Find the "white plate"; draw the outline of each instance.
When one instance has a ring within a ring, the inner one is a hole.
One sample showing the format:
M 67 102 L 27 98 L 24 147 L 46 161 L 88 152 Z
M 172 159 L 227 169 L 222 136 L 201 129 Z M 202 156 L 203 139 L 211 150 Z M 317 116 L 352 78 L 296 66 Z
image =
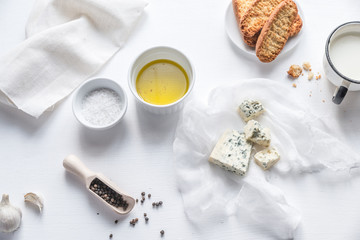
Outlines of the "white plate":
M 243 40 L 239 29 L 237 23 L 233 9 L 232 3 L 231 1 L 228 7 L 227 7 L 225 19 L 225 28 L 228 35 L 230 39 L 239 49 L 248 54 L 256 58 L 255 49 L 248 46 Z M 303 23 L 302 29 L 301 30 L 296 36 L 289 38 L 283 49 L 279 55 L 283 55 L 288 52 L 296 46 L 300 40 L 302 36 L 302 34 L 304 30 L 304 15 L 298 3 L 294 1 L 297 5 L 299 14 L 302 19 Z

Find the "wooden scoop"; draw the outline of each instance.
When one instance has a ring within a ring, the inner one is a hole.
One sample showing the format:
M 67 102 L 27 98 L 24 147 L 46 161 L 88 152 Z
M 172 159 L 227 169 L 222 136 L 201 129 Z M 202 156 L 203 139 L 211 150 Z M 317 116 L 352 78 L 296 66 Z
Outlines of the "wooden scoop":
M 89 192 L 102 201 L 109 207 L 116 212 L 120 214 L 126 214 L 130 212 L 133 208 L 135 204 L 135 199 L 125 194 L 113 183 L 100 173 L 96 173 L 87 168 L 84 164 L 80 159 L 73 155 L 68 155 L 63 161 L 63 165 L 65 169 L 75 175 L 79 176 L 85 183 L 85 185 Z M 97 191 L 94 187 L 95 183 L 97 185 L 103 185 L 111 188 L 107 190 L 114 194 L 107 194 L 111 197 L 107 200 L 104 196 L 105 193 Z

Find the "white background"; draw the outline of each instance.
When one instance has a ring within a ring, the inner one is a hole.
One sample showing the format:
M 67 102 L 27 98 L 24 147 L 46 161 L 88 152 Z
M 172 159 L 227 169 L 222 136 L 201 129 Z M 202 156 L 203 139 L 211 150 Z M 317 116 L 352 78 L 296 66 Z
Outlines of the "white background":
M 5 106 L 0 105 L 0 193 L 10 193 L 10 201 L 23 210 L 23 219 L 21 228 L 13 234 L 0 234 L 1 239 L 107 239 L 111 232 L 115 239 L 160 239 L 159 230 L 165 229 L 164 239 L 272 239 L 270 234 L 263 233 L 261 226 L 234 226 L 230 220 L 224 219 L 214 228 L 197 228 L 195 224 L 188 221 L 184 212 L 181 196 L 177 189 L 173 166 L 174 158 L 172 147 L 177 121 L 181 113 L 165 116 L 157 116 L 146 112 L 137 106 L 127 84 L 127 73 L 131 62 L 142 51 L 153 46 L 166 45 L 179 49 L 191 59 L 196 69 L 197 78 L 192 97 L 206 102 L 209 92 L 215 87 L 249 78 L 262 77 L 276 80 L 292 88 L 292 81 L 287 76 L 286 71 L 290 65 L 309 61 L 315 73 L 319 72 L 323 77 L 319 80 L 308 81 L 305 76 L 296 81 L 297 86 L 294 96 L 306 96 L 308 108 L 318 112 L 331 128 L 343 131 L 338 135 L 358 152 L 359 146 L 360 93 L 349 93 L 340 107 L 330 102 L 334 88 L 325 78 L 322 72 L 322 60 L 326 38 L 332 29 L 342 23 L 359 19 L 360 0 L 336 0 L 298 1 L 304 13 L 305 24 L 301 41 L 294 50 L 270 64 L 263 64 L 255 59 L 247 57 L 232 44 L 226 34 L 224 24 L 226 8 L 231 1 L 207 0 L 150 0 L 144 14 L 126 44 L 96 76 L 112 78 L 122 85 L 130 100 L 126 116 L 120 124 L 107 131 L 97 132 L 85 129 L 77 122 L 72 113 L 70 96 L 57 105 L 54 112 L 48 112 L 38 119 L 34 119 L 21 112 Z M 274 183 L 284 191 L 289 202 L 301 211 L 303 219 L 296 233 L 296 239 L 352 240 L 360 239 L 360 178 L 334 183 L 320 182 L 314 174 L 297 178 L 287 177 L 275 179 Z M 139 203 L 130 214 L 122 217 L 114 213 L 87 193 L 82 183 L 75 177 L 66 173 L 62 165 L 63 158 L 73 152 L 95 171 L 102 172 L 132 196 L 140 198 L 142 190 L 153 195 L 142 207 Z M 23 41 L 26 21 L 34 1 L 22 0 L 0 0 L 0 56 Z M 33 208 L 23 203 L 23 194 L 30 191 L 41 192 L 45 198 L 45 210 L 40 214 Z M 152 210 L 151 202 L 162 200 L 165 206 Z M 140 220 L 134 228 L 129 225 L 129 221 L 137 216 Z M 142 214 L 148 212 L 151 221 L 145 225 Z M 114 219 L 120 219 L 116 225 Z

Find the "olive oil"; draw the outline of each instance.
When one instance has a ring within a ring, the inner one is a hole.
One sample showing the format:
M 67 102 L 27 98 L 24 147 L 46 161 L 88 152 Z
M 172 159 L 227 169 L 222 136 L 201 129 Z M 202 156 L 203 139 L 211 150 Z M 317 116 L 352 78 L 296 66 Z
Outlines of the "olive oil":
M 188 90 L 189 86 L 189 80 L 186 72 L 182 66 L 175 62 L 170 60 L 164 59 L 160 59 L 151 62 L 147 64 L 140 70 L 136 80 L 136 89 L 141 98 L 145 101 L 152 104 L 159 105 L 166 105 L 175 102 L 184 96 Z

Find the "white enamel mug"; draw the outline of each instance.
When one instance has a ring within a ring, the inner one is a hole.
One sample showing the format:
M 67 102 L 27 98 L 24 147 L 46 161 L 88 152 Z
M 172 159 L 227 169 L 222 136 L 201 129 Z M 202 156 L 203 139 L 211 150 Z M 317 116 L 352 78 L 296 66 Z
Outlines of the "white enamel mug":
M 332 100 L 335 104 L 340 104 L 343 100 L 345 96 L 348 91 L 360 91 L 360 77 L 352 77 L 358 75 L 360 76 L 360 62 L 353 61 L 345 55 L 346 50 L 348 51 L 349 49 L 344 49 L 343 57 L 339 57 L 339 52 L 335 53 L 335 46 L 333 46 L 335 42 L 341 40 L 344 36 L 348 38 L 348 36 L 353 35 L 354 39 L 360 38 L 360 21 L 351 21 L 343 24 L 334 29 L 329 36 L 326 42 L 325 48 L 325 52 L 323 60 L 323 65 L 326 77 L 329 81 L 333 83 L 337 87 L 334 93 Z M 351 71 L 359 71 L 354 74 L 349 74 L 348 72 L 344 71 L 344 67 L 353 65 L 353 62 L 359 66 L 352 69 Z M 360 50 L 359 45 L 354 44 L 359 47 L 353 50 Z M 342 44 L 346 44 L 349 42 L 347 38 L 347 41 Z M 343 61 L 341 60 L 346 59 Z

